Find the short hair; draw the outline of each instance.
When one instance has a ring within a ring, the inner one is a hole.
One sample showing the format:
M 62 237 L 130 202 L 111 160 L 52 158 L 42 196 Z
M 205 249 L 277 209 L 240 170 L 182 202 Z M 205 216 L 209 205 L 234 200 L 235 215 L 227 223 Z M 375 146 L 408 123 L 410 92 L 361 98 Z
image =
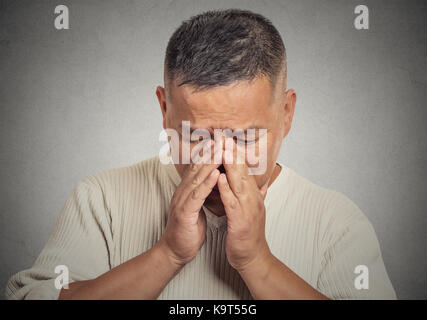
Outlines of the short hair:
M 281 72 L 286 76 L 286 50 L 279 32 L 268 19 L 261 15 L 247 10 L 232 9 L 214 10 L 204 12 L 184 21 L 175 31 L 168 42 L 165 58 L 165 82 L 171 82 L 176 79 L 178 87 L 187 84 L 192 85 L 197 91 L 217 86 L 227 85 L 236 81 L 245 80 L 250 81 L 256 77 L 267 76 L 274 89 L 276 81 Z

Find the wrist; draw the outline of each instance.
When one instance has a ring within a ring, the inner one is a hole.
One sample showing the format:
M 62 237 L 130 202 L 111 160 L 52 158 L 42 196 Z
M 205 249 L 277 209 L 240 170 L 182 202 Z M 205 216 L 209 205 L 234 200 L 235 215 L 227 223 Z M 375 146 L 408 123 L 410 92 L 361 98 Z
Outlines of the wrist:
M 273 263 L 274 257 L 268 247 L 257 255 L 255 257 L 251 262 L 247 264 L 243 267 L 237 270 L 241 276 L 244 280 L 248 278 L 256 278 L 262 280 L 266 279 L 269 275 L 272 263 Z
M 159 257 L 177 273 L 185 264 L 186 263 L 177 258 L 166 242 L 163 238 L 161 238 L 152 249 Z

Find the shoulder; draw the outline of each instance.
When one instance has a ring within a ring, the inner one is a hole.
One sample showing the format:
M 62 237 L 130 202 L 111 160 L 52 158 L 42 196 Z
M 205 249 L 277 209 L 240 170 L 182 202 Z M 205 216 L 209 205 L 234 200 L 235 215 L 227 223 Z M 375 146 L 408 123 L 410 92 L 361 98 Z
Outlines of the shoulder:
M 126 166 L 97 171 L 84 177 L 78 184 L 78 186 L 87 186 L 104 190 L 112 188 L 121 188 L 125 187 L 132 188 L 132 184 L 144 184 L 156 182 L 158 178 L 165 174 L 164 166 L 163 166 L 158 157 L 154 157 Z
M 327 243 L 333 243 L 345 233 L 352 229 L 361 227 L 371 229 L 372 225 L 367 217 L 356 203 L 347 195 L 342 192 L 319 185 L 300 175 L 292 169 L 286 168 L 288 171 L 288 177 L 289 189 L 288 202 L 296 201 L 295 205 L 302 210 L 307 218 L 311 223 L 315 224 L 321 238 Z
M 162 200 L 173 188 L 173 184 L 170 172 L 171 168 L 166 168 L 167 165 L 163 164 L 158 157 L 153 157 L 131 165 L 98 171 L 83 177 L 75 186 L 72 194 L 80 198 L 94 198 L 97 203 L 102 204 L 109 209 L 125 204 L 131 207 L 138 199 L 155 197 Z

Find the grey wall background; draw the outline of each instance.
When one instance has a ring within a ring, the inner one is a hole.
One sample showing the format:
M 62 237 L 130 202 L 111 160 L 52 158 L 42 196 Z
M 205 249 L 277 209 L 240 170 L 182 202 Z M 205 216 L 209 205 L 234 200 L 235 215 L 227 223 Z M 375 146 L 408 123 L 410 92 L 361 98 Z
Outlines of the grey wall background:
M 163 59 L 167 41 L 181 21 L 207 9 L 235 7 L 253 10 L 270 18 L 281 33 L 288 51 L 288 84 L 298 92 L 298 98 L 293 127 L 283 145 L 280 160 L 315 183 L 344 193 L 357 204 L 373 223 L 381 244 L 384 261 L 399 298 L 427 298 L 427 231 L 426 162 L 427 158 L 426 63 L 426 1 L 216 1 L 41 1 L 0 1 L 0 105 L 1 109 L 0 198 L 0 286 L 3 290 L 7 280 L 13 273 L 31 266 L 43 247 L 57 216 L 74 185 L 85 176 L 96 171 L 132 164 L 157 154 L 161 145 L 157 138 L 161 128 L 161 115 L 155 94 L 155 87 L 162 83 Z M 367 4 L 370 10 L 370 30 L 359 31 L 353 27 L 354 9 L 357 4 Z M 70 10 L 70 30 L 57 31 L 54 27 L 54 7 L 64 3 Z

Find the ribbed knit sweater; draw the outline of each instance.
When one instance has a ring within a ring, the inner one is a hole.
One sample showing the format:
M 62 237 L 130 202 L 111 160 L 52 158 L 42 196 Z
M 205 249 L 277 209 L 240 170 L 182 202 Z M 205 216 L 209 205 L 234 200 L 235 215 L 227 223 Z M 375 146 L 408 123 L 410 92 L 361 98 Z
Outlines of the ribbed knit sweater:
M 70 282 L 93 279 L 134 257 L 150 249 L 160 238 L 166 226 L 170 201 L 175 190 L 181 179 L 173 164 L 164 165 L 158 156 L 129 166 L 103 171 L 88 176 L 78 183 L 66 201 L 57 219 L 48 241 L 32 267 L 17 273 L 10 278 L 6 288 L 6 299 L 57 299 L 60 291 L 54 286 L 56 265 L 66 265 L 69 270 Z M 265 200 L 266 216 L 266 238 L 272 253 L 287 266 L 313 287 L 331 299 L 396 299 L 395 293 L 386 271 L 375 232 L 371 224 L 358 207 L 344 194 L 316 185 L 281 163 L 281 172 L 268 189 Z M 205 242 L 197 256 L 174 277 L 160 294 L 159 299 L 252 299 L 248 289 L 238 273 L 228 263 L 224 247 L 227 228 L 227 216 L 217 216 L 204 207 L 208 224 Z M 357 289 L 355 285 L 355 268 L 359 265 L 367 266 L 369 273 L 369 289 Z

